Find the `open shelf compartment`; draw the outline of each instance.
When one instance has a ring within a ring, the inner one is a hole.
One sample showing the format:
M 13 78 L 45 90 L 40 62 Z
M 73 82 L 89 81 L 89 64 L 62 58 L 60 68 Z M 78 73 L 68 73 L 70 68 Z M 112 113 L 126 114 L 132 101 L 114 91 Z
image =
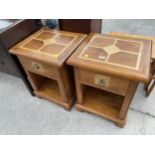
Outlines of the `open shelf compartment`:
M 59 89 L 58 82 L 56 80 L 50 79 L 46 77 L 44 77 L 40 75 L 30 72 L 28 73 L 32 86 L 33 84 L 34 90 L 35 95 L 39 97 L 44 98 L 53 102 L 60 103 L 64 102 L 63 101 L 63 97 L 62 99 Z
M 123 122 L 118 118 L 120 111 L 124 98 L 124 96 L 123 96 L 109 92 L 107 92 L 103 90 L 97 89 L 99 88 L 94 88 L 89 86 L 83 85 L 84 90 L 83 95 L 83 103 L 81 104 L 77 104 L 77 108 L 80 110 L 82 110 L 96 114 L 105 118 L 113 121 L 117 123 L 119 120 L 121 124 Z

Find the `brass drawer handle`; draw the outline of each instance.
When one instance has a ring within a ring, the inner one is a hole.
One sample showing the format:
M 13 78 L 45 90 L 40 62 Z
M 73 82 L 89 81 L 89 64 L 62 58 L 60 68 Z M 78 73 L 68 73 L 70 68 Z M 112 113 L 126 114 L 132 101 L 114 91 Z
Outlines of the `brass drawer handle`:
M 103 86 L 104 86 L 106 82 L 104 81 L 106 80 L 100 79 L 98 83 L 98 85 Z
M 104 75 L 96 74 L 95 75 L 94 83 L 97 85 L 105 87 L 109 87 L 110 81 L 110 77 Z
M 38 64 L 34 64 L 34 68 L 37 70 L 40 70 L 40 65 Z
M 42 70 L 42 65 L 38 63 L 34 62 L 32 62 L 32 63 L 34 70 L 38 72 L 42 72 L 43 68 Z

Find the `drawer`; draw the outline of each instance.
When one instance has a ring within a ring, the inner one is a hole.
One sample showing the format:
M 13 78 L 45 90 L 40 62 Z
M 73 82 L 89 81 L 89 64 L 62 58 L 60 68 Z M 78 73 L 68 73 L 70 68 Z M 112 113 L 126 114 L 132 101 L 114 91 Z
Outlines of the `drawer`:
M 47 64 L 45 64 L 41 62 L 36 61 L 28 58 L 23 57 L 19 57 L 20 60 L 23 65 L 26 69 L 27 70 L 31 72 L 37 73 L 41 75 L 46 76 L 50 78 L 57 79 L 57 69 L 54 67 Z
M 127 80 L 117 78 L 105 75 L 92 72 L 84 70 L 80 70 L 79 73 L 80 71 L 80 82 L 84 84 L 92 86 L 98 88 L 112 92 L 122 95 L 125 95 L 126 94 L 129 83 L 129 81 Z

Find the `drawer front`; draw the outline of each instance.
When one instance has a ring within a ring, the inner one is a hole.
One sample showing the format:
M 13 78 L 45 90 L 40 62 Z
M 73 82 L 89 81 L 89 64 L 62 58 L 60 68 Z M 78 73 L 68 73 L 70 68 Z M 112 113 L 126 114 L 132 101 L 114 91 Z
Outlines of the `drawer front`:
M 22 57 L 19 58 L 22 63 L 27 70 L 32 72 L 40 74 L 44 76 L 50 77 L 56 79 L 57 77 L 57 73 L 56 68 L 47 64 L 42 63 L 37 61 Z
M 117 78 L 108 76 L 106 75 L 96 73 L 83 70 L 80 70 L 80 81 L 81 83 L 96 87 L 97 88 L 98 88 L 111 91 L 112 92 L 114 92 L 121 95 L 125 95 L 126 94 L 129 83 L 129 81 L 127 80 Z

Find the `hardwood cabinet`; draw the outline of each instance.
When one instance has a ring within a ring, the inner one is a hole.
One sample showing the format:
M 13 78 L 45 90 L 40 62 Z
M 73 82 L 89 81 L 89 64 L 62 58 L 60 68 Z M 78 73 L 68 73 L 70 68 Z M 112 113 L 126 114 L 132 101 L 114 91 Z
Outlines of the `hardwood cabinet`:
M 90 32 L 101 33 L 102 20 L 100 19 L 59 19 L 59 26 L 60 30 L 75 32 L 84 33 L 89 34 Z
M 38 31 L 9 50 L 12 54 L 17 55 L 25 70 L 27 74 L 28 78 L 32 85 L 34 90 L 34 94 L 39 97 L 47 99 L 56 103 L 62 106 L 66 109 L 70 109 L 75 98 L 74 81 L 73 76 L 73 72 L 72 67 L 66 65 L 65 63 L 68 58 L 81 43 L 87 35 L 56 30 L 52 30 L 47 28 L 43 28 Z
M 123 127 L 126 122 L 127 113 L 138 84 L 140 82 L 146 82 L 149 80 L 150 72 L 151 40 L 149 40 L 130 38 L 125 38 L 121 36 L 114 36 L 98 34 L 91 33 L 83 42 L 80 46 L 72 55 L 66 63 L 74 67 L 74 69 L 78 102 L 76 106 L 79 111 L 85 111 L 93 113 L 103 117 L 116 123 L 119 127 Z

